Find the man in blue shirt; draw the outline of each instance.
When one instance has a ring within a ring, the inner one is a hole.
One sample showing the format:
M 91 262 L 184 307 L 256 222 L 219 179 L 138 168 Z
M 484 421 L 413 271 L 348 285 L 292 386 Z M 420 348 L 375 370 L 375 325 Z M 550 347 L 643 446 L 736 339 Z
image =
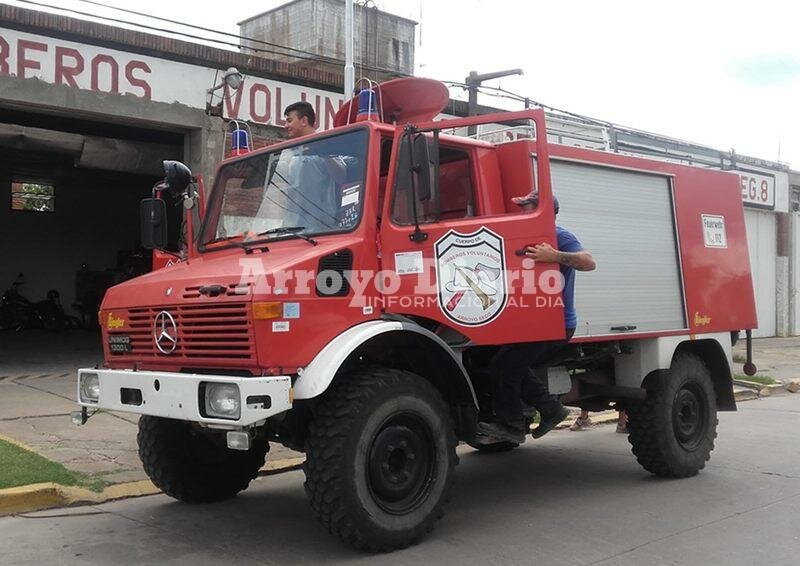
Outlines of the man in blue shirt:
M 596 264 L 590 252 L 584 250 L 576 236 L 560 226 L 556 226 L 557 250 L 545 243 L 527 247 L 526 255 L 538 262 L 559 264 L 564 281 L 562 293 L 564 308 L 566 336 L 564 340 L 503 345 L 489 362 L 489 370 L 493 383 L 493 406 L 496 422 L 492 423 L 481 422 L 478 426 L 479 440 L 493 439 L 521 443 L 525 440 L 525 419 L 523 415 L 523 402 L 536 408 L 540 415 L 540 424 L 532 433 L 533 438 L 539 438 L 551 430 L 568 416 L 569 412 L 560 402 L 539 380 L 531 375 L 530 368 L 543 364 L 570 340 L 577 325 L 577 315 L 574 304 L 575 271 L 590 271 L 596 269 Z M 532 194 L 513 201 L 525 209 L 532 209 L 538 202 L 538 195 Z M 555 214 L 559 213 L 559 205 L 554 196 Z

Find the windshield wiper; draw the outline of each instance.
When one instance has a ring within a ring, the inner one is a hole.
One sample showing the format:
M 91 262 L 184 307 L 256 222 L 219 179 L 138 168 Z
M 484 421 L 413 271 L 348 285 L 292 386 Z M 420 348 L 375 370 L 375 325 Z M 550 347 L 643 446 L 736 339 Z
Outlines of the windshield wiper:
M 204 245 L 207 245 L 216 243 L 236 237 L 235 235 L 233 236 L 221 236 L 205 242 Z
M 315 246 L 319 244 L 317 241 L 305 234 L 300 233 L 307 228 L 303 226 L 296 226 L 292 227 L 279 227 L 271 229 L 258 233 L 257 236 L 261 236 L 277 234 L 291 234 L 306 241 Z
M 240 241 L 232 240 L 236 235 L 232 236 L 218 237 L 209 241 L 204 244 L 206 246 L 210 244 L 221 242 L 226 240 L 230 240 L 227 244 L 233 247 L 238 247 L 244 250 L 247 254 L 251 254 L 254 249 L 259 249 L 263 252 L 270 250 L 266 245 L 260 246 L 256 248 L 252 246 L 266 243 L 266 240 L 248 241 Z

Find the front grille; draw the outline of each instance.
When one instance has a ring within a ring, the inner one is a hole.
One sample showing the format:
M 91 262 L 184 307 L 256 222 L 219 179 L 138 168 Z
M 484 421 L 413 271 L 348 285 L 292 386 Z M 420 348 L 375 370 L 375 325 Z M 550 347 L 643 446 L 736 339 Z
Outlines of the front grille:
M 249 295 L 251 291 L 252 283 L 248 282 L 246 283 L 233 283 L 228 285 L 225 292 L 225 296 L 245 296 Z M 195 286 L 189 286 L 184 289 L 182 297 L 184 299 L 194 299 L 203 298 L 203 295 L 199 292 L 202 286 L 199 285 Z
M 134 308 L 127 310 L 126 328 L 108 333 L 109 337 L 117 335 L 130 336 L 130 352 L 110 353 L 114 357 L 135 357 L 139 362 L 154 358 L 166 361 L 183 359 L 197 361 L 220 359 L 240 360 L 244 361 L 255 360 L 255 350 L 252 323 L 250 315 L 249 303 L 216 303 L 147 308 Z M 155 317 L 162 311 L 167 311 L 175 320 L 178 332 L 176 348 L 171 354 L 164 354 L 156 347 L 153 335 Z

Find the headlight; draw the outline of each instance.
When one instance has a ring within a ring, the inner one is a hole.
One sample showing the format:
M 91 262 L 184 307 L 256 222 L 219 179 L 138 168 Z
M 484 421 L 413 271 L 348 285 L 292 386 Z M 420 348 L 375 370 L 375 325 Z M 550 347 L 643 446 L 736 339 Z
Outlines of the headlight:
M 240 417 L 241 406 L 240 401 L 240 395 L 238 385 L 225 383 L 205 383 L 205 408 L 206 416 L 225 419 L 238 420 Z
M 80 397 L 82 402 L 97 403 L 99 399 L 100 391 L 99 375 L 92 373 L 80 374 Z

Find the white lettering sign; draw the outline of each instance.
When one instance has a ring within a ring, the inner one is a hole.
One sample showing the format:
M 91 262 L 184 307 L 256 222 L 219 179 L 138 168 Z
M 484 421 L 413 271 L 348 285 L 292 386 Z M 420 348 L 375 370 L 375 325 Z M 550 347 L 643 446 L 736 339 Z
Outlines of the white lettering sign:
M 419 274 L 424 273 L 423 264 L 423 257 L 421 251 L 414 251 L 410 252 L 401 252 L 395 253 L 395 270 L 398 275 Z
M 749 172 L 739 171 L 743 203 L 750 206 L 774 209 L 775 205 L 775 178 L 772 176 Z
M 191 107 L 204 109 L 206 105 L 206 91 L 221 80 L 222 74 L 215 69 L 32 34 L 0 27 L 0 76 L 14 76 L 22 78 L 34 78 L 48 83 L 108 94 L 128 94 L 147 100 L 169 103 L 177 102 Z M 320 129 L 333 128 L 333 117 L 343 103 L 341 94 L 253 76 L 246 76 L 243 85 L 236 91 L 220 90 L 213 103 L 219 103 L 222 95 L 224 117 L 278 126 L 284 126 L 283 111 L 290 103 L 302 100 L 307 101 L 315 108 Z
M 724 216 L 714 215 L 705 215 L 701 215 L 702 221 L 705 247 L 712 248 L 727 248 L 727 241 Z

